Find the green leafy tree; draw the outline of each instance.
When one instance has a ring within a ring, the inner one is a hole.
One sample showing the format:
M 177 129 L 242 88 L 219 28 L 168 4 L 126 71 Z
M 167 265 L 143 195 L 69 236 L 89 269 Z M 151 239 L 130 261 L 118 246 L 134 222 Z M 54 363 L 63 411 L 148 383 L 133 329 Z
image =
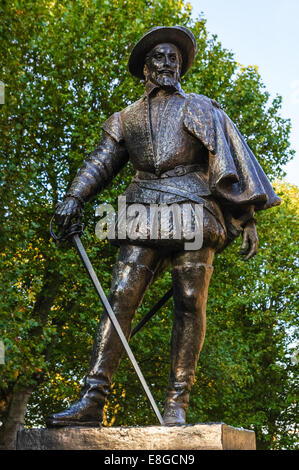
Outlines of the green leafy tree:
M 237 124 L 268 175 L 274 178 L 283 176 L 282 166 L 294 155 L 289 146 L 290 121 L 280 118 L 281 99 L 277 97 L 271 102 L 256 68 L 239 66 L 231 52 L 224 49 L 215 36 L 209 37 L 203 19 L 193 20 L 189 3 L 172 0 L 121 0 L 114 2 L 103 0 L 51 1 L 3 0 L 0 7 L 0 54 L 2 61 L 1 79 L 6 85 L 6 102 L 0 109 L 1 220 L 0 245 L 1 296 L 0 303 L 0 338 L 4 341 L 6 364 L 0 366 L 0 430 L 2 447 L 13 447 L 16 431 L 23 422 L 27 408 L 26 425 L 44 424 L 44 416 L 53 410 L 62 409 L 76 398 L 88 364 L 93 339 L 101 313 L 98 300 L 73 250 L 55 246 L 48 233 L 49 222 L 57 202 L 61 199 L 82 161 L 95 147 L 101 135 L 101 124 L 107 117 L 139 98 L 143 92 L 143 85 L 130 76 L 127 70 L 128 51 L 150 26 L 179 24 L 191 27 L 198 41 L 199 51 L 193 67 L 183 84 L 185 90 L 204 94 L 217 100 Z M 287 331 L 294 335 L 294 279 L 289 273 L 294 271 L 295 233 L 289 222 L 295 213 L 289 195 L 284 206 L 260 215 L 261 250 L 253 262 L 245 264 L 236 256 L 236 243 L 218 258 L 210 291 L 208 335 L 201 359 L 189 414 L 190 423 L 200 420 L 225 420 L 231 424 L 252 426 L 256 430 L 260 444 L 264 448 L 292 445 L 291 423 L 294 416 L 292 364 L 288 358 Z M 161 408 L 168 375 L 172 305 L 170 301 L 147 327 L 132 340 L 132 346 Z M 105 415 L 106 424 L 151 424 L 155 420 L 128 360 L 124 357 L 111 392 Z M 106 242 L 99 242 L 94 235 L 95 222 L 94 209 L 98 201 L 114 203 L 132 175 L 132 169 L 128 166 L 94 202 L 86 207 L 84 243 L 107 293 L 117 249 Z M 147 294 L 136 320 L 170 287 L 170 276 L 167 272 Z M 282 225 L 286 235 L 278 239 Z M 270 398 L 264 396 L 266 381 Z M 287 188 L 281 188 L 282 194 L 289 194 Z

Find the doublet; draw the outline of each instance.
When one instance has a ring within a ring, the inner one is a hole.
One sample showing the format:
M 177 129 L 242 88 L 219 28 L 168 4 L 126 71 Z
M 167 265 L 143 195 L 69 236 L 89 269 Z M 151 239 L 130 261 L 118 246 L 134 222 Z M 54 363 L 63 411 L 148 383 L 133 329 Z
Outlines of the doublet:
M 163 98 L 156 96 L 156 106 L 159 110 L 155 110 L 155 99 L 146 95 L 135 103 L 119 113 L 115 113 L 102 127 L 109 135 L 120 143 L 124 143 L 137 175 L 127 189 L 125 193 L 128 202 L 145 203 L 171 203 L 187 200 L 188 196 L 176 195 L 167 191 L 165 187 L 176 187 L 199 196 L 207 196 L 211 195 L 208 182 L 208 151 L 202 143 L 188 128 L 188 122 L 186 118 L 188 111 L 188 102 L 187 95 L 181 91 L 168 95 Z M 197 166 L 196 171 L 191 171 L 185 174 L 179 175 L 179 169 L 190 166 Z M 141 175 L 148 173 L 154 175 L 156 179 L 145 182 Z M 164 173 L 177 168 L 177 175 L 163 178 Z M 153 110 L 157 111 L 151 116 Z

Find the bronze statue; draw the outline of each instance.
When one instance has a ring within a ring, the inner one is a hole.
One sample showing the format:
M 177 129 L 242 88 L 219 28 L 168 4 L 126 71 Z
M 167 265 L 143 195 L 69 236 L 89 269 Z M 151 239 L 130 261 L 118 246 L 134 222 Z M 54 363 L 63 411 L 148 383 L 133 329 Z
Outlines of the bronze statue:
M 129 70 L 135 76 L 145 81 L 145 93 L 143 97 L 126 108 L 114 114 L 102 125 L 103 135 L 98 147 L 83 164 L 64 199 L 56 210 L 55 219 L 57 224 L 66 227 L 73 218 L 81 215 L 84 204 L 106 187 L 130 159 L 137 173 L 125 192 L 127 203 L 158 204 L 191 204 L 201 203 L 203 207 L 203 246 L 196 251 L 185 250 L 183 245 L 170 239 L 165 244 L 157 240 L 119 240 L 119 256 L 114 268 L 109 300 L 126 338 L 130 337 L 133 319 L 147 289 L 168 262 L 172 265 L 174 308 L 174 320 L 171 343 L 171 368 L 164 409 L 164 423 L 171 425 L 185 424 L 190 391 L 195 375 L 198 358 L 204 341 L 206 325 L 206 306 L 214 254 L 221 251 L 241 233 L 243 238 L 241 250 L 247 260 L 257 253 L 258 243 L 254 213 L 280 203 L 265 174 L 235 125 L 214 100 L 202 95 L 184 93 L 180 85 L 180 78 L 191 68 L 197 49 L 196 41 L 191 31 L 184 27 L 156 27 L 147 32 L 132 50 L 129 61 Z M 103 314 L 95 340 L 89 370 L 78 401 L 68 409 L 47 418 L 47 426 L 100 426 L 103 409 L 112 379 L 121 358 L 122 345 L 107 315 Z

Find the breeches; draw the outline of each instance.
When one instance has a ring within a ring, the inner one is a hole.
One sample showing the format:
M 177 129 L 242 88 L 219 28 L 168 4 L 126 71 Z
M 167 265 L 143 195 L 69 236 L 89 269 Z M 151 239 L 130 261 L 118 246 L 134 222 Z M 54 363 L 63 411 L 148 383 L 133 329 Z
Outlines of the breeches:
M 201 231 L 202 247 L 210 247 L 215 249 L 215 251 L 220 251 L 226 242 L 227 232 L 222 212 L 219 206 L 213 198 L 205 198 L 203 206 L 202 218 L 197 215 L 196 206 L 200 205 L 193 202 L 183 202 L 175 204 L 166 204 L 159 209 L 161 212 L 161 218 L 153 216 L 152 207 L 145 204 L 140 208 L 133 210 L 131 216 L 127 216 L 126 221 L 127 228 L 126 237 L 122 239 L 118 237 L 119 233 L 118 220 L 116 224 L 115 238 L 110 238 L 111 243 L 119 246 L 131 244 L 135 246 L 139 246 L 163 250 L 167 253 L 171 250 L 176 252 L 184 250 L 196 250 L 199 248 L 186 248 L 186 244 L 199 238 L 199 234 Z M 177 217 L 174 216 L 174 206 L 178 208 Z M 195 229 L 196 221 L 197 218 L 198 224 Z M 177 223 L 178 219 L 181 223 Z

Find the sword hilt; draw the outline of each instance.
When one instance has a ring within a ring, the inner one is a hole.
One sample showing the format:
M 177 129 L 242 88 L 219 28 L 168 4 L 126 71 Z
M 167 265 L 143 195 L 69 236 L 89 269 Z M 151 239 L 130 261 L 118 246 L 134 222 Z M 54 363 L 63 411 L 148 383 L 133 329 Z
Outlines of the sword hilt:
M 53 227 L 53 222 L 55 215 L 51 218 L 49 230 L 51 236 L 56 242 L 65 241 L 72 239 L 75 234 L 81 235 L 83 232 L 84 228 L 84 224 L 80 223 L 79 218 L 76 222 L 72 222 L 66 227 L 59 227 L 58 232 L 54 232 Z

